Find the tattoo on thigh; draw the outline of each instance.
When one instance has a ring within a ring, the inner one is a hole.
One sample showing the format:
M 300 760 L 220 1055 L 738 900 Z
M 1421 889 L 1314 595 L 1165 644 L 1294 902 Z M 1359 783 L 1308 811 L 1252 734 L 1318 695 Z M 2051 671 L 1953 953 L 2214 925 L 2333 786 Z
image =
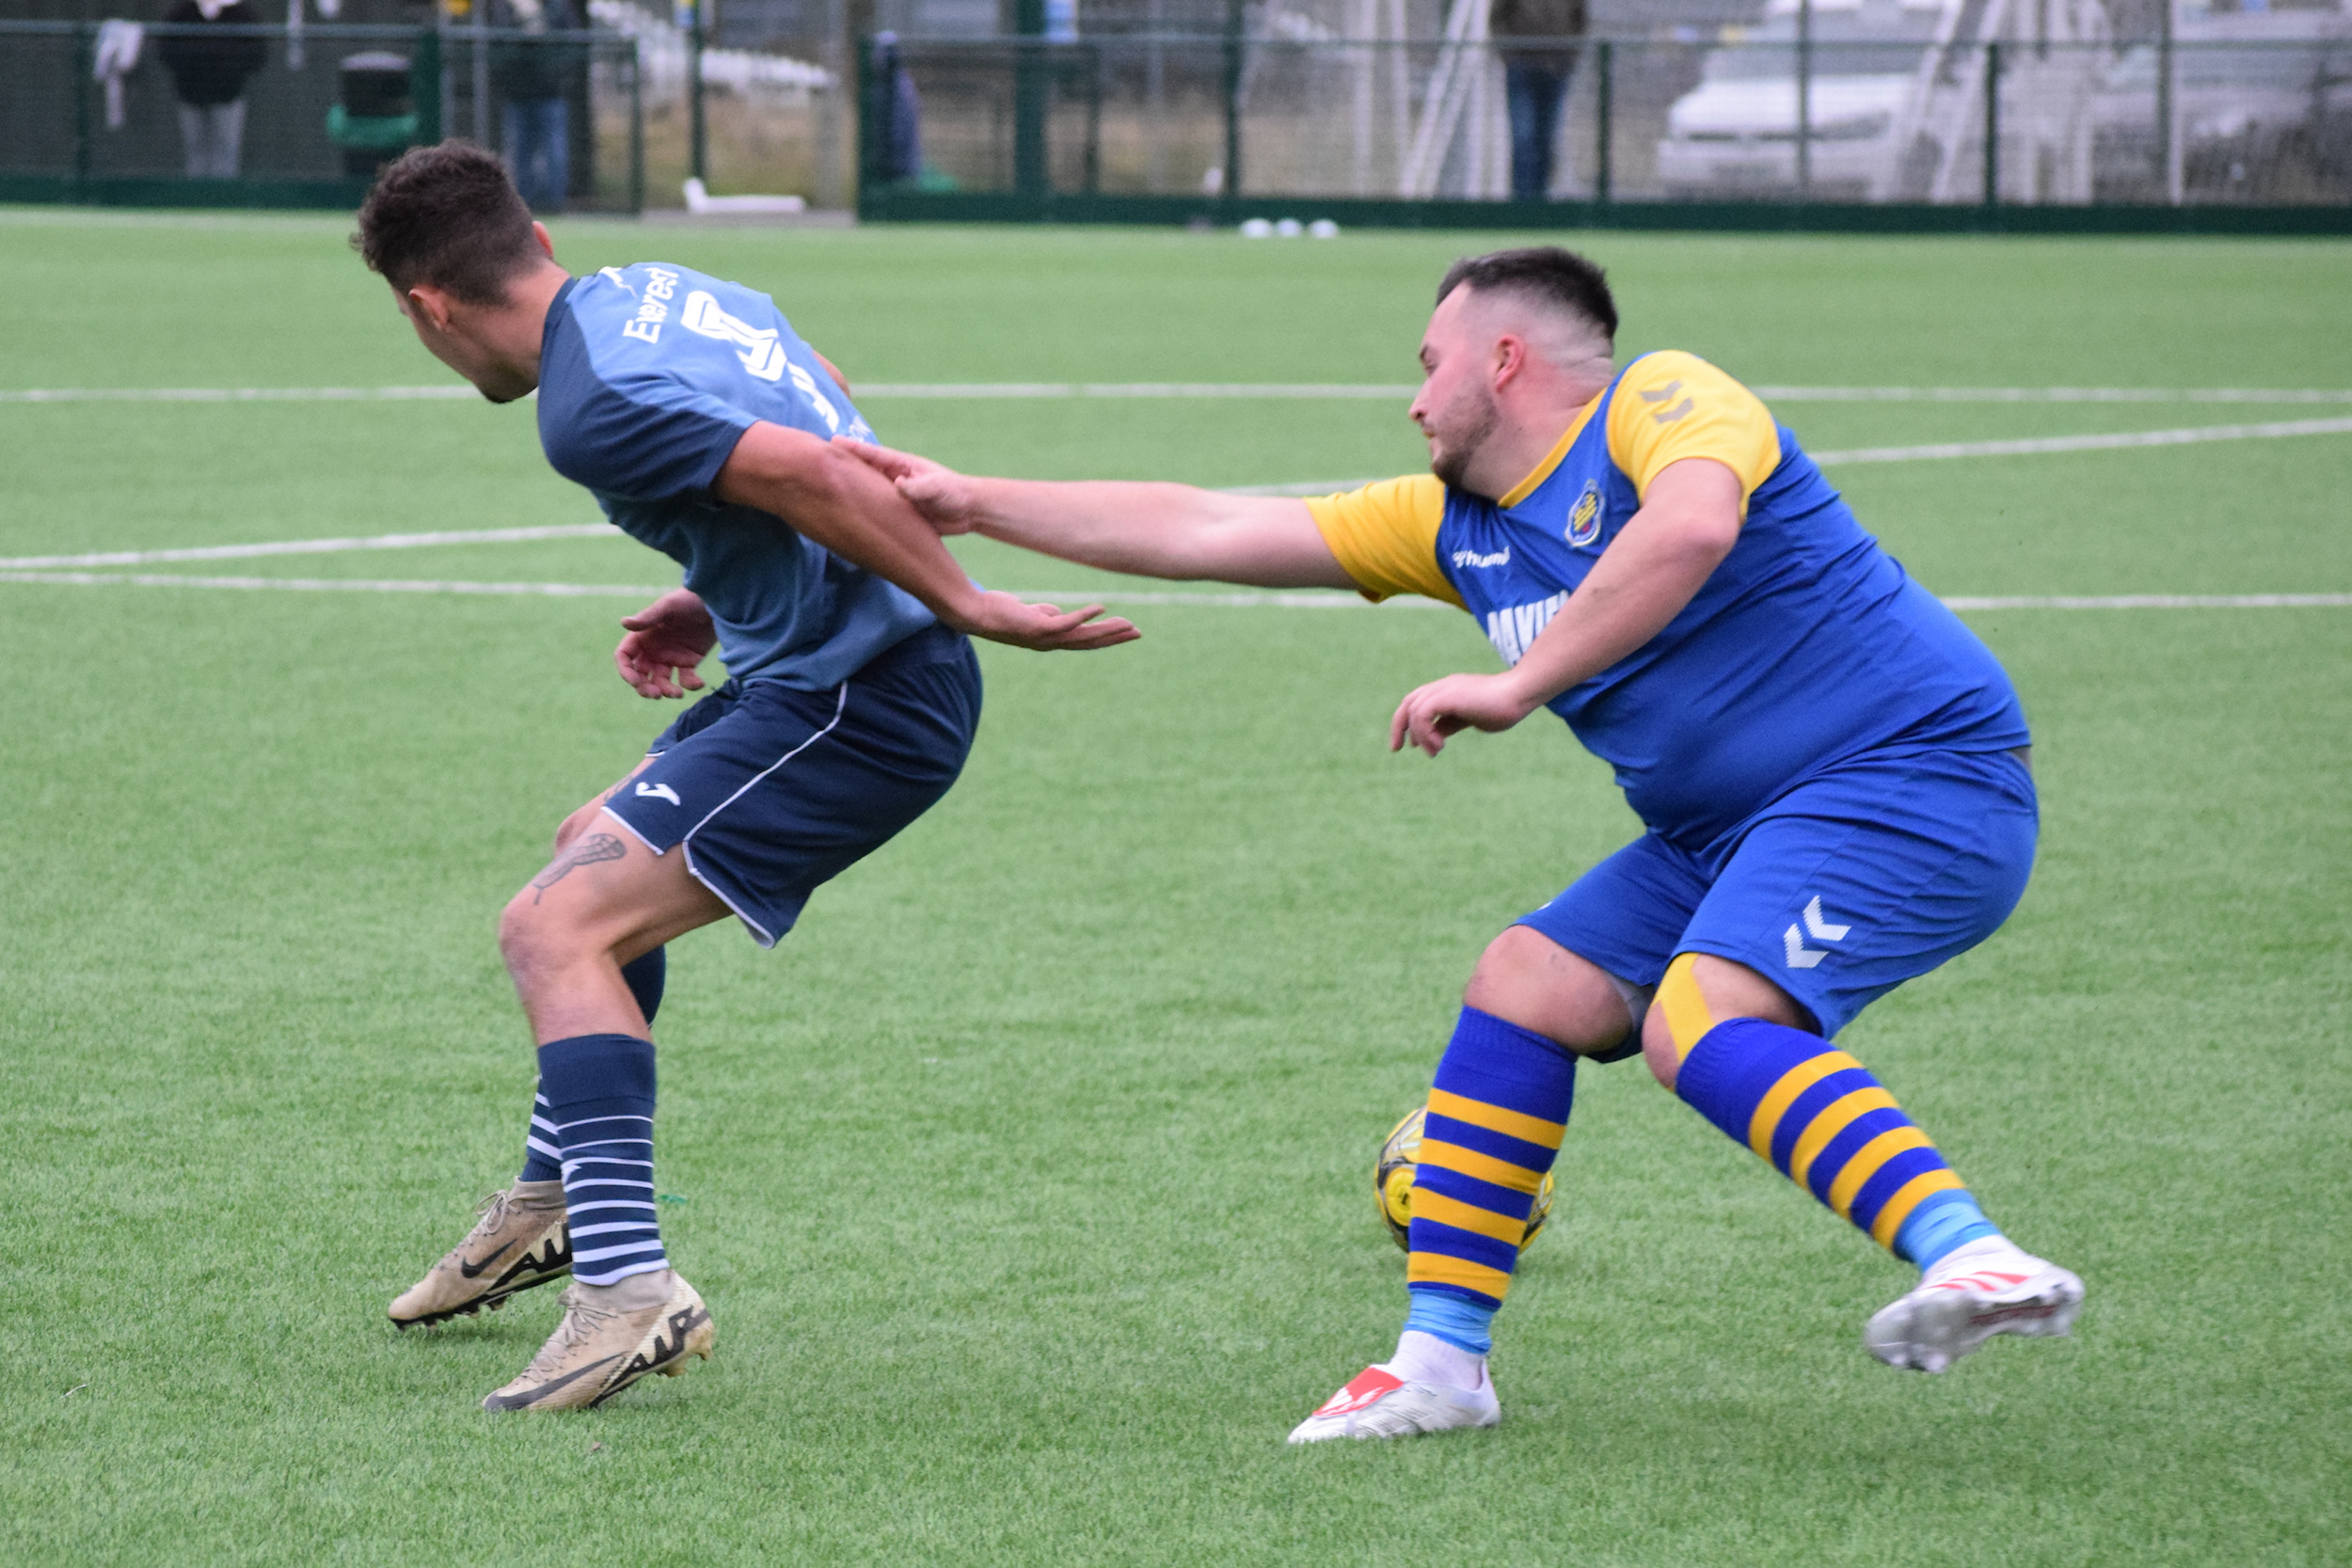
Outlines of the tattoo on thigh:
M 627 853 L 626 844 L 616 835 L 606 833 L 586 834 L 574 841 L 530 884 L 534 890 L 533 903 L 537 904 L 547 890 L 580 866 L 620 859 Z

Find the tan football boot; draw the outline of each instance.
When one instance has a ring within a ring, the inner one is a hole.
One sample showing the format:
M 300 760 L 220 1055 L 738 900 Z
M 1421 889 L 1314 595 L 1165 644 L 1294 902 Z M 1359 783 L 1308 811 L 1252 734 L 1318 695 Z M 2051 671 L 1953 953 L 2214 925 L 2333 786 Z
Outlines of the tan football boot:
M 672 1269 L 632 1275 L 608 1287 L 591 1287 L 575 1280 L 563 1293 L 565 1318 L 522 1374 L 484 1400 L 485 1411 L 577 1409 L 596 1406 L 649 1372 L 674 1377 L 685 1371 L 689 1355 L 708 1359 L 716 1338 L 711 1315 L 697 1291 Z
M 437 1323 L 486 1307 L 497 1309 L 512 1295 L 567 1275 L 572 1267 L 572 1249 L 561 1180 L 516 1183 L 485 1200 L 481 1218 L 468 1237 L 432 1267 L 424 1278 L 392 1301 L 388 1313 L 398 1328 Z

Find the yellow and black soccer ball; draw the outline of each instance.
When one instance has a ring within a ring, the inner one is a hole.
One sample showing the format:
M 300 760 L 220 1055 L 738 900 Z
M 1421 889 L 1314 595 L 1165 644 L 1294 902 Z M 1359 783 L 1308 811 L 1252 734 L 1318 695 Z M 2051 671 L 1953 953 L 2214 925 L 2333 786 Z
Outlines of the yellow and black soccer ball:
M 1425 1117 L 1425 1108 L 1416 1108 L 1396 1124 L 1381 1147 L 1375 1167 L 1375 1190 L 1382 1221 L 1399 1248 L 1409 1248 L 1410 1203 Z M 1533 1243 L 1548 1220 L 1555 1191 L 1553 1176 L 1548 1171 L 1542 1179 L 1519 1248 L 1522 1254 Z

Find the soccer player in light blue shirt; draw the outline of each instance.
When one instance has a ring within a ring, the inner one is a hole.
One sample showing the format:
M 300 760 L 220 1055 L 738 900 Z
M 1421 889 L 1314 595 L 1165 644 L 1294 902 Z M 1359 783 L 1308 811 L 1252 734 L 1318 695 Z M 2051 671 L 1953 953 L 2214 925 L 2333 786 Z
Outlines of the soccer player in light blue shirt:
M 1918 1273 L 1915 1285 L 1868 1322 L 1866 1347 L 1890 1365 L 1938 1373 L 1996 1334 L 2064 1335 L 2084 1295 L 2080 1279 L 2011 1243 L 1885 1088 L 1831 1038 L 1870 1002 L 1991 936 L 2023 895 L 2039 826 L 2024 711 L 1993 654 L 1872 540 L 1796 440 L 1743 386 L 1693 354 L 1662 351 L 1614 366 L 1615 309 L 1599 268 L 1547 246 L 1463 261 L 1445 277 L 1421 348 L 1424 383 L 1410 410 L 1431 445 L 1431 472 L 1310 500 L 1224 496 L 1170 485 L 1049 484 L 964 477 L 906 454 L 865 449 L 945 532 L 971 530 L 1066 559 L 1135 574 L 1427 596 L 1470 611 L 1506 669 L 1445 676 L 1407 694 L 1391 719 L 1391 744 L 1437 753 L 1461 730 L 1502 731 L 1548 707 L 1612 768 L 1646 831 L 1497 937 L 1481 958 L 1434 1079 L 1410 1199 L 1408 1310 L 1394 1355 L 1359 1372 L 1292 1433 L 1292 1442 L 1399 1436 L 1500 1420 L 1486 1358 L 1532 1208 L 1566 1130 L 1578 1059 L 1645 1055 L 1659 1083 Z
M 1040 650 L 1104 648 L 1136 635 L 1124 621 L 1031 604 L 972 584 L 913 507 L 833 437 L 871 437 L 841 378 L 762 293 L 677 266 L 647 263 L 571 277 L 492 154 L 453 142 L 410 151 L 386 169 L 361 211 L 356 242 L 427 349 L 496 403 L 537 393 L 541 443 L 553 467 L 591 490 L 613 524 L 678 562 L 684 584 L 627 621 L 615 664 L 644 696 L 674 699 L 704 685 L 694 669 L 716 646 L 730 678 L 678 717 L 621 783 L 565 819 L 554 861 L 508 904 L 500 946 L 536 1039 L 539 1078 L 520 1178 L 493 1199 L 472 1232 L 389 1307 L 403 1329 L 472 1313 L 569 1273 L 564 1320 L 529 1368 L 484 1402 L 493 1411 L 595 1406 L 648 1373 L 676 1374 L 715 1342 L 709 1307 L 669 1262 L 654 1205 L 655 1018 L 666 942 L 733 914 L 765 946 L 785 935 L 814 889 L 885 842 L 946 793 L 964 764 L 980 711 L 979 679 L 968 635 Z

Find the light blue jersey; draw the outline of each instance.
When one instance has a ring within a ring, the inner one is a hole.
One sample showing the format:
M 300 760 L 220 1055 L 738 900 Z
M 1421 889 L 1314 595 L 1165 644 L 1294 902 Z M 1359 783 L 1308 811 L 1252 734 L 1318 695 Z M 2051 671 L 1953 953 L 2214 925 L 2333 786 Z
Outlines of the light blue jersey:
M 590 489 L 614 525 L 681 563 L 684 584 L 708 607 L 730 675 L 812 690 L 826 690 L 936 618 L 914 596 L 795 532 L 787 519 L 719 500 L 709 490 L 745 430 L 762 420 L 827 438 L 839 434 L 872 440 L 872 430 L 767 295 L 677 266 L 644 262 L 570 281 L 550 305 L 543 339 L 537 420 L 544 451 L 557 471 Z

